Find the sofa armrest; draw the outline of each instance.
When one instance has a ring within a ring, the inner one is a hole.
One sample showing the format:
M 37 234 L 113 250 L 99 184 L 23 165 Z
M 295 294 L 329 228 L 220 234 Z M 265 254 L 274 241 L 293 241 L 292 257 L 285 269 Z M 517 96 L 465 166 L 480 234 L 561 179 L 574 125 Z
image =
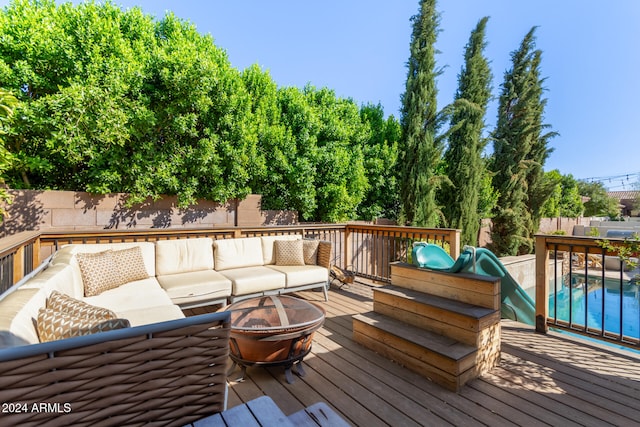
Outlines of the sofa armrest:
M 317 257 L 317 265 L 329 269 L 331 264 L 331 259 L 332 243 L 327 241 L 320 241 L 318 246 Z
M 54 406 L 55 410 L 16 412 L 2 418 L 9 425 L 78 425 L 148 423 L 183 425 L 225 409 L 226 393 L 226 376 L 229 346 L 230 312 L 219 312 L 142 326 L 127 328 L 67 339 L 0 350 L 0 402 L 23 402 L 30 408 L 43 402 Z

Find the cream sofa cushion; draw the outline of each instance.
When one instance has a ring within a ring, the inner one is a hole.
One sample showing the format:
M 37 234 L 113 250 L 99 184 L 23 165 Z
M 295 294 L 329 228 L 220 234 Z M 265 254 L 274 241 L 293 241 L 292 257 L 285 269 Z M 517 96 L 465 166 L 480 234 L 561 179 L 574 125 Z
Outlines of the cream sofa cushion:
M 48 296 L 54 289 L 69 296 L 78 299 L 84 298 L 84 290 L 78 266 L 73 266 L 66 264 L 59 264 L 48 267 L 22 285 L 19 289 L 43 288 Z
M 37 317 L 39 309 L 45 306 L 46 299 L 47 295 L 45 291 L 37 288 L 19 289 L 5 296 L 0 302 L 0 348 L 39 343 L 39 340 L 35 325 L 35 320 Z
M 328 279 L 328 271 L 326 268 L 318 266 L 308 265 L 302 266 L 292 265 L 283 266 L 273 265 L 267 267 L 286 275 L 286 288 L 317 283 L 326 283 Z
M 252 237 L 250 238 L 222 239 L 214 241 L 214 264 L 217 271 L 247 267 L 263 266 L 263 258 L 261 237 Z
M 138 326 L 184 318 L 185 316 L 179 307 L 175 305 L 168 305 L 164 305 L 134 309 L 116 311 L 118 317 L 128 320 L 132 326 Z
M 213 240 L 210 238 L 196 238 L 192 239 L 166 240 L 156 242 L 156 271 L 158 276 L 187 272 L 206 270 L 211 270 L 214 268 L 213 249 Z
M 118 314 L 122 310 L 140 309 L 163 305 L 172 305 L 171 300 L 167 294 L 160 286 L 155 277 L 128 283 L 118 287 L 104 292 L 97 296 L 87 297 L 82 300 L 87 303 L 93 305 L 110 309 Z
M 299 234 L 294 234 L 292 235 L 260 236 L 261 241 L 263 256 L 263 264 L 266 265 L 275 264 L 275 259 L 274 242 L 277 240 L 299 240 L 303 237 Z
M 232 289 L 233 296 L 237 296 L 284 288 L 286 283 L 284 274 L 264 266 L 256 266 L 254 267 L 246 267 L 221 271 L 223 275 L 231 280 L 233 288 Z
M 184 304 L 193 302 L 217 299 L 223 299 L 231 295 L 232 285 L 231 281 L 220 273 L 213 270 L 203 270 L 199 271 L 161 276 L 157 278 L 159 283 L 169 296 L 174 304 Z

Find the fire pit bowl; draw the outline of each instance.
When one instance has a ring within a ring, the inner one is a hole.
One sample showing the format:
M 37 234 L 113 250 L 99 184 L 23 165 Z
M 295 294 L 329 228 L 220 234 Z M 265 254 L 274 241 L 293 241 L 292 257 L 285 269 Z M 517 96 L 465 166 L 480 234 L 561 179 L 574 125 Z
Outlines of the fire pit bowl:
M 287 382 L 292 383 L 291 369 L 295 363 L 298 375 L 305 376 L 301 362 L 311 349 L 314 332 L 324 324 L 325 310 L 321 307 L 309 302 L 289 296 L 264 296 L 241 301 L 230 305 L 224 309 L 231 311 L 230 356 L 234 362 L 233 370 L 237 364 L 242 367 L 240 381 L 244 379 L 247 366 L 257 365 L 266 366 L 284 366 Z

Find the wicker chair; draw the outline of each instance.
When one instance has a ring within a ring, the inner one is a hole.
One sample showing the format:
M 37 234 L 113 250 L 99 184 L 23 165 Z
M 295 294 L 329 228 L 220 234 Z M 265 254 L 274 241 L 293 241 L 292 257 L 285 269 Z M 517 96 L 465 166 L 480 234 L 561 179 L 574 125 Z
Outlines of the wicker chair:
M 24 405 L 12 407 L 10 413 L 1 413 L 0 418 L 4 425 L 36 426 L 49 425 L 100 426 L 116 426 L 149 424 L 181 426 L 225 409 L 227 392 L 226 375 L 228 361 L 230 312 L 219 312 L 165 322 L 26 346 L 0 349 L 0 401 Z

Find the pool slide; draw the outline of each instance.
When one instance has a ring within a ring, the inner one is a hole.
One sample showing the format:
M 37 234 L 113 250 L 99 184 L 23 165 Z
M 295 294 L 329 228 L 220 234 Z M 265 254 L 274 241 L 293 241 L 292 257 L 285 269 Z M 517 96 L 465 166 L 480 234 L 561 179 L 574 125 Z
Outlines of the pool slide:
M 412 253 L 412 261 L 414 265 L 423 268 L 452 273 L 472 273 L 501 278 L 501 297 L 502 301 L 501 316 L 510 319 L 531 325 L 535 325 L 535 305 L 532 299 L 512 277 L 498 258 L 490 250 L 465 246 L 464 250 L 455 261 L 443 248 L 437 245 L 419 242 L 415 244 Z

